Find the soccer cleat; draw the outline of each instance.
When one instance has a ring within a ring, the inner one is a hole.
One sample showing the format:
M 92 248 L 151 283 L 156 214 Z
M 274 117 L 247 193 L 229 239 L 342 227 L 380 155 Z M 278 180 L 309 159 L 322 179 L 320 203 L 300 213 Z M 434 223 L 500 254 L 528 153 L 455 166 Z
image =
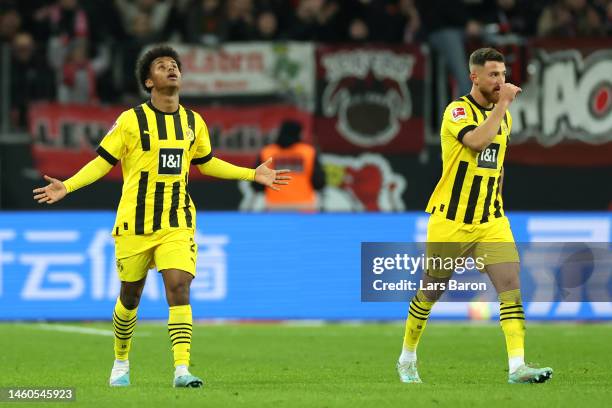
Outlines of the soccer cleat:
M 124 387 L 130 385 L 129 370 L 129 366 L 125 367 L 113 367 L 109 381 L 110 387 Z
M 539 383 L 543 383 L 547 381 L 552 378 L 553 371 L 552 368 L 546 367 L 542 368 L 532 367 L 529 365 L 523 365 L 513 372 L 514 373 L 509 374 L 508 383 L 513 384 Z
M 399 361 L 397 364 L 397 370 L 400 377 L 400 381 L 404 383 L 422 383 L 418 373 L 417 368 L 416 361 L 413 361 L 401 364 Z
M 185 374 L 187 375 L 182 375 L 174 378 L 173 387 L 178 388 L 199 388 L 203 386 L 203 380 L 197 377 L 190 374 Z

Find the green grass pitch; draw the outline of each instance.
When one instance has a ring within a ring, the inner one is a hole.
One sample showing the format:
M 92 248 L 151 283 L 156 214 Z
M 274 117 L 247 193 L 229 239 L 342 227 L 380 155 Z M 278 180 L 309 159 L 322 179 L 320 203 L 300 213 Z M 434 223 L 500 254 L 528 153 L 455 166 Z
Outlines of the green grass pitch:
M 113 358 L 112 336 L 56 331 L 40 324 L 10 323 L 0 324 L 0 387 L 31 386 L 68 386 L 76 388 L 77 401 L 51 406 L 134 407 L 315 407 L 512 407 L 609 406 L 612 395 L 611 367 L 612 329 L 611 325 L 527 324 L 527 360 L 554 367 L 555 372 L 551 383 L 531 385 L 510 385 L 506 383 L 507 374 L 504 341 L 501 329 L 496 325 L 445 324 L 432 321 L 424 333 L 419 350 L 420 373 L 425 384 L 417 385 L 400 384 L 395 369 L 403 332 L 403 324 L 334 324 L 314 326 L 258 324 L 254 325 L 195 325 L 192 352 L 192 372 L 206 380 L 204 389 L 173 389 L 171 353 L 165 325 L 158 323 L 138 323 L 130 357 L 132 387 L 112 390 L 107 384 Z M 69 322 L 69 326 L 110 330 L 110 323 L 78 324 Z M 44 406 L 47 404 L 21 404 L 5 406 Z

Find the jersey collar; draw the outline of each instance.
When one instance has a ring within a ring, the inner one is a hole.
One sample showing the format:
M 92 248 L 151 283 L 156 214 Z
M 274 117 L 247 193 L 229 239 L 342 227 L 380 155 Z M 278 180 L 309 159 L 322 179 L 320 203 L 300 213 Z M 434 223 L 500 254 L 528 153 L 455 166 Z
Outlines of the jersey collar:
M 495 103 L 492 108 L 486 108 L 477 103 L 476 101 L 471 94 L 467 94 L 466 97 L 468 100 L 481 110 L 490 111 L 495 107 Z
M 180 110 L 180 103 L 178 109 L 174 112 L 165 112 L 161 111 L 154 107 L 154 106 L 150 100 L 146 102 L 146 105 L 152 110 L 157 113 L 163 114 L 166 115 L 173 115 L 177 114 Z

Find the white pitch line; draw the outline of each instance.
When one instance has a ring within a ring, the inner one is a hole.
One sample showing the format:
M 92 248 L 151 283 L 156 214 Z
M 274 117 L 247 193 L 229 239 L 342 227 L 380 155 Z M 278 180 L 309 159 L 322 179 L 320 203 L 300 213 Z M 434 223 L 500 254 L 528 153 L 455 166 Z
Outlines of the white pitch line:
M 45 330 L 75 333 L 95 335 L 108 336 L 113 337 L 114 335 L 113 331 L 109 330 L 83 327 L 66 325 L 58 324 L 47 324 L 44 323 L 33 326 Z M 139 336 L 138 337 L 148 336 L 151 334 L 147 332 L 134 332 Z

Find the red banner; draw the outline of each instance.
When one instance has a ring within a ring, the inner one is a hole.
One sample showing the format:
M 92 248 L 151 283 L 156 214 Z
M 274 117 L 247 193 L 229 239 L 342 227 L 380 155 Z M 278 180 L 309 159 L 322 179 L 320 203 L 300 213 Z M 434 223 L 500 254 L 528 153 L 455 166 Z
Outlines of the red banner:
M 521 65 L 529 67 L 529 79 L 521 84 L 523 91 L 510 107 L 513 117 L 512 144 L 508 157 L 508 162 L 535 165 L 580 166 L 591 167 L 612 165 L 612 60 L 611 41 L 549 40 L 539 40 L 527 46 L 531 59 L 521 61 Z
M 38 170 L 53 177 L 66 178 L 77 172 L 82 166 L 95 157 L 95 149 L 121 112 L 127 108 L 118 106 L 108 107 L 52 104 L 36 104 L 30 108 L 30 130 L 33 137 L 32 152 Z M 310 142 L 312 138 L 312 119 L 309 113 L 288 105 L 270 105 L 266 106 L 230 108 L 209 108 L 189 107 L 201 115 L 207 124 L 215 156 L 241 166 L 252 167 L 255 163 L 258 152 L 264 146 L 275 141 L 279 126 L 286 118 L 302 122 L 304 140 Z M 120 166 L 116 166 L 107 177 L 114 179 L 121 179 Z M 202 177 L 197 170 L 190 173 L 191 178 Z
M 317 48 L 317 105 L 315 123 L 315 135 L 323 151 L 335 153 L 381 152 L 391 154 L 417 152 L 423 148 L 424 140 L 425 76 L 426 58 L 419 47 L 413 45 L 391 46 L 332 46 L 322 45 Z

